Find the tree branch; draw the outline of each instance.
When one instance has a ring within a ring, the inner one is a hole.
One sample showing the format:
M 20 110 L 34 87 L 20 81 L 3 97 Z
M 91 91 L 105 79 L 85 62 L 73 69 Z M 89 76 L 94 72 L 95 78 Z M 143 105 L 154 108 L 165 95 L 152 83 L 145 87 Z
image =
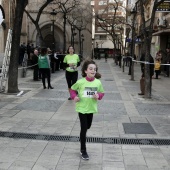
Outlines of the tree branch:
M 39 10 L 38 15 L 37 13 L 36 23 L 38 23 L 43 10 L 44 10 L 44 9 L 47 5 L 53 1 L 54 0 L 47 0 L 41 7 Z

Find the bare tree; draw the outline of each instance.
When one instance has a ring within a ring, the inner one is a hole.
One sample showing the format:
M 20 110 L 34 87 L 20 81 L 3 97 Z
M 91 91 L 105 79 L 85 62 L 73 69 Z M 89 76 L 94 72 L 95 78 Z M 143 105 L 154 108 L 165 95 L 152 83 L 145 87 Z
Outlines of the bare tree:
M 99 13 L 99 12 L 95 14 L 96 22 L 96 26 L 102 28 L 102 30 L 106 32 L 107 37 L 111 40 L 114 45 L 115 50 L 121 47 L 123 50 L 123 44 L 121 38 L 122 38 L 121 36 L 122 28 L 123 30 L 122 24 L 126 24 L 125 17 L 126 8 L 121 5 L 120 4 L 118 0 L 114 0 L 114 3 L 108 4 L 103 11 Z M 122 15 L 118 15 L 121 13 L 122 14 L 124 11 L 124 16 Z M 117 58 L 115 58 L 115 62 L 117 63 Z M 120 35 L 120 36 L 118 35 L 119 33 Z M 115 56 L 115 53 L 114 54 Z
M 64 41 L 63 52 L 67 51 L 66 50 L 66 26 L 67 16 L 71 13 L 72 9 L 73 11 L 76 7 L 77 9 L 80 4 L 80 1 L 78 0 L 55 0 L 54 4 L 57 4 L 58 6 L 58 12 L 63 14 L 63 39 Z
M 91 30 L 89 30 L 87 26 L 92 19 L 91 14 L 88 12 L 86 11 L 89 11 L 89 7 L 88 9 L 83 3 L 81 6 L 81 7 L 74 9 L 70 14 L 68 19 L 68 23 L 72 26 L 78 31 L 79 47 L 79 54 L 83 55 L 82 54 L 82 42 L 81 38 L 82 34 L 81 34 L 83 30 L 86 30 L 91 33 L 92 35 Z
M 26 10 L 24 10 L 27 15 L 35 26 L 40 40 L 40 45 L 45 45 L 44 40 L 42 35 L 41 30 L 39 26 L 39 22 L 41 15 L 43 11 L 47 6 L 48 5 L 54 0 L 44 0 L 44 2 L 42 2 L 42 6 L 40 8 L 37 12 L 37 16 L 35 20 L 31 15 L 28 10 L 24 9 Z
M 8 93 L 17 93 L 19 91 L 18 88 L 18 65 L 19 51 L 20 39 L 22 24 L 23 15 L 24 11 L 25 8 L 28 3 L 28 0 L 16 0 L 15 14 L 14 21 L 13 29 L 12 40 L 11 53 L 9 69 L 8 87 Z
M 145 4 L 145 0 L 139 0 L 138 3 L 139 3 L 140 13 L 142 21 L 142 27 L 141 31 L 144 38 L 144 45 L 143 50 L 145 53 L 145 60 L 146 62 L 150 62 L 150 57 L 151 43 L 153 30 L 153 26 L 155 18 L 155 14 L 158 6 L 166 0 L 155 0 L 153 3 L 153 8 L 151 14 L 151 16 L 149 26 L 148 24 L 146 28 L 145 10 L 144 8 Z M 151 81 L 150 66 L 151 65 L 147 64 L 145 66 L 145 97 L 147 98 L 151 98 Z

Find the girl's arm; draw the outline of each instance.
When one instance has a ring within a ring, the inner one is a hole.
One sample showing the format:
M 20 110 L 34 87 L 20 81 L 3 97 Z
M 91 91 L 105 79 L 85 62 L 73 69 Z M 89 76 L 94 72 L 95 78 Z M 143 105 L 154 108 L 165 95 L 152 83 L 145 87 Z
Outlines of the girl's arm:
M 74 101 L 74 99 L 77 95 L 77 91 L 75 90 L 70 89 L 70 93 L 71 99 L 73 99 Z
M 97 94 L 95 94 L 94 93 L 93 98 L 97 100 L 101 100 L 103 98 L 104 94 L 104 93 L 97 92 Z
M 64 68 L 70 67 L 69 66 L 69 64 L 65 63 L 63 63 Z
M 104 94 L 105 93 L 101 93 L 99 92 L 97 93 L 99 97 L 98 100 L 101 100 L 103 98 Z

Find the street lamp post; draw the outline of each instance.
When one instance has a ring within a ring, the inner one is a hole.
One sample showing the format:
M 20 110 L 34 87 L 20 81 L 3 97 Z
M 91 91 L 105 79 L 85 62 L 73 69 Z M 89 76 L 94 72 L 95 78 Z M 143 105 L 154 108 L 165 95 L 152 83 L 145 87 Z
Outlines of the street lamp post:
M 63 30 L 64 43 L 63 50 L 65 53 L 66 49 L 66 27 L 67 15 L 66 14 L 68 13 L 64 13 L 63 18 L 63 26 L 64 32 Z
M 92 59 L 94 59 L 94 38 L 92 38 Z
M 75 26 L 73 25 L 71 25 L 71 44 L 74 48 L 74 35 L 75 37 L 77 33 L 75 33 Z
M 84 35 L 82 33 L 81 38 L 81 43 L 82 41 L 81 45 L 82 43 L 81 51 L 81 55 L 83 58 L 83 45 L 84 39 Z
M 52 12 L 50 12 L 50 15 L 52 23 L 52 31 L 53 43 L 52 46 L 54 52 L 55 49 L 55 43 L 54 30 L 54 23 L 56 19 L 56 16 L 57 12 L 55 10 L 54 8 Z
M 131 12 L 132 24 L 132 31 L 131 46 L 131 56 L 130 60 L 129 73 L 127 74 L 131 75 L 131 80 L 134 80 L 134 62 L 132 60 L 134 59 L 134 55 L 135 41 L 135 20 L 137 12 L 136 6 L 137 7 L 135 3 L 135 6 Z
M 83 29 L 83 23 L 82 18 L 76 18 L 74 22 L 75 23 L 75 27 L 78 31 L 79 45 L 79 54 L 82 55 L 82 47 L 83 45 L 82 44 L 83 40 L 82 42 L 81 32 Z

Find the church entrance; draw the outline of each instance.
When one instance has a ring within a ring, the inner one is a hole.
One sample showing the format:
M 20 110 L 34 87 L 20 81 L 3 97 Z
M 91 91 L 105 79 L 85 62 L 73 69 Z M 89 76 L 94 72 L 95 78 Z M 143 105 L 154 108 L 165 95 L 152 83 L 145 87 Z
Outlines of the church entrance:
M 53 36 L 49 34 L 50 35 L 47 35 L 44 39 L 46 46 L 52 50 L 53 50 L 54 45 L 52 44 L 54 43 L 55 45 L 55 42 L 53 42 L 53 40 Z

